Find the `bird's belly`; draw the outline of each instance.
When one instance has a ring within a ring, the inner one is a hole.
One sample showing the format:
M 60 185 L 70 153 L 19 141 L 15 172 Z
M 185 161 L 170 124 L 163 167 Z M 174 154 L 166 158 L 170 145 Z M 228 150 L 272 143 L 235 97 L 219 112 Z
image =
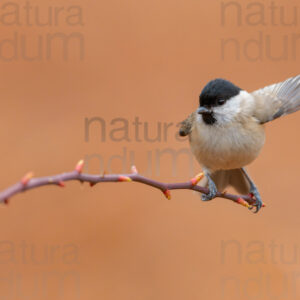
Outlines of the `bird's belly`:
M 251 163 L 258 155 L 265 141 L 264 127 L 256 123 L 251 124 L 237 125 L 236 127 L 222 128 L 214 126 L 208 126 L 204 125 L 198 126 L 193 131 L 190 136 L 191 149 L 199 163 L 208 169 L 213 170 L 223 170 L 240 168 Z

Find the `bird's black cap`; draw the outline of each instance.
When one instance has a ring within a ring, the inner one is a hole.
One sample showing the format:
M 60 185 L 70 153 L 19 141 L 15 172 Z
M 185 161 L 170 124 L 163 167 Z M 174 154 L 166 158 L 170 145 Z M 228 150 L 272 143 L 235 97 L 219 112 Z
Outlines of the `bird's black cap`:
M 239 94 L 242 89 L 238 87 L 229 81 L 222 79 L 218 78 L 211 81 L 204 87 L 201 93 L 199 98 L 200 106 L 205 106 L 210 107 L 218 105 L 218 101 L 221 100 L 225 100 L 225 101 Z

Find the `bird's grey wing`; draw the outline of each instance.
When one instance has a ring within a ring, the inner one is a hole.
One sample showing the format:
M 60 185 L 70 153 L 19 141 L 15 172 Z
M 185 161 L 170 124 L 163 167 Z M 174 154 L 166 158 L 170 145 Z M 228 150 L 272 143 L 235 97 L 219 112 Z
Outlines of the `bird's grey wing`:
M 185 120 L 181 122 L 181 125 L 179 131 L 179 135 L 181 136 L 185 136 L 189 135 L 192 130 L 193 125 L 195 118 L 195 113 L 191 113 Z
M 290 78 L 285 81 L 275 84 L 266 87 L 252 92 L 255 102 L 255 108 L 254 115 L 262 124 L 268 122 L 285 115 L 298 111 L 300 108 L 300 75 Z

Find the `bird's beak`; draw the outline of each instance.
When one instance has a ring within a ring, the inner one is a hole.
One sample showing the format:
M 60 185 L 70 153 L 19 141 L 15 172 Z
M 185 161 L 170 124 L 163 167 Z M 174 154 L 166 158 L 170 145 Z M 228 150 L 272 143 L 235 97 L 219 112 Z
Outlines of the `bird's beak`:
M 210 114 L 213 112 L 211 110 L 205 107 L 202 106 L 198 108 L 197 113 L 200 114 Z

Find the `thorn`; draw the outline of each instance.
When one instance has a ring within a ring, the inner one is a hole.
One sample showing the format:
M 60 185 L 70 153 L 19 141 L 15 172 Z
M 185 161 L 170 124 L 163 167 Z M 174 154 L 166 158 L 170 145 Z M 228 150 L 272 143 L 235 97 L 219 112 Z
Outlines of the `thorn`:
M 130 182 L 133 180 L 129 177 L 125 176 L 119 176 L 118 179 L 118 181 L 123 182 Z
M 166 189 L 168 190 L 163 191 L 163 193 L 168 200 L 171 200 L 171 195 L 170 190 Z
M 136 166 L 133 165 L 131 168 L 131 172 L 134 174 L 138 174 L 138 170 L 137 170 Z
M 241 198 L 238 198 L 236 202 L 239 204 L 248 208 L 249 208 L 253 207 L 251 205 L 250 206 L 248 202 Z
M 94 187 L 92 186 L 96 185 L 96 182 L 89 182 L 90 187 Z
M 228 192 L 226 191 L 228 190 L 224 190 L 221 194 L 225 196 Z
M 24 187 L 30 180 L 31 179 L 32 179 L 34 175 L 33 172 L 29 172 L 25 174 L 25 176 L 21 179 L 21 183 L 23 184 Z
M 262 207 L 266 207 L 266 204 L 264 203 L 263 202 Z
M 7 205 L 9 204 L 9 199 L 7 198 L 5 199 L 4 200 L 4 204 Z
M 78 173 L 82 173 L 83 168 L 84 164 L 84 160 L 80 160 L 77 164 L 75 168 L 75 169 Z
M 200 180 L 204 177 L 204 173 L 199 173 L 199 174 L 195 176 L 195 177 L 190 180 L 193 186 L 197 185 Z
M 101 177 L 104 178 L 107 173 L 105 170 L 104 170 Z
M 65 183 L 62 181 L 60 181 L 56 184 L 61 187 L 65 187 Z

